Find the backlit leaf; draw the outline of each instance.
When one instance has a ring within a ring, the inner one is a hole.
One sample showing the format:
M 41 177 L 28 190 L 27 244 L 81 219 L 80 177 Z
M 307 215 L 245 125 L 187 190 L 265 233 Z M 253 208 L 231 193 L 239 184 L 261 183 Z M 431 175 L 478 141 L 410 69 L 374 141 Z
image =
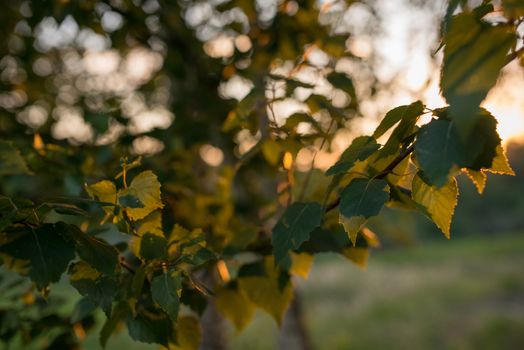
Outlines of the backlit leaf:
M 444 39 L 445 47 L 441 83 L 441 89 L 443 94 L 450 106 L 450 113 L 453 119 L 457 121 L 459 134 L 463 136 L 468 136 L 473 125 L 475 113 L 489 91 L 495 84 L 501 69 L 506 63 L 506 57 L 511 47 L 515 45 L 515 33 L 509 30 L 504 26 L 494 26 L 481 20 L 473 13 L 462 13 L 452 17 Z
M 118 193 L 119 198 L 129 196 L 136 197 L 144 207 L 134 207 L 126 208 L 127 215 L 134 221 L 142 219 L 152 212 L 157 209 L 163 208 L 163 205 L 161 201 L 160 184 L 156 176 L 152 171 L 144 171 L 133 178 L 131 183 L 128 188 L 120 190 Z
M 116 204 L 117 198 L 116 188 L 115 184 L 111 181 L 107 180 L 103 180 L 91 185 L 86 185 L 86 190 L 91 197 L 101 202 Z M 112 206 L 102 206 L 102 209 L 107 213 L 113 213 L 114 207 Z
M 362 136 L 353 140 L 351 144 L 342 154 L 336 164 L 335 164 L 326 171 L 326 175 L 329 176 L 343 173 L 347 172 L 351 168 L 352 168 L 356 161 L 365 159 L 371 155 L 374 152 L 379 149 L 380 145 L 377 144 L 375 138 L 367 136 Z
M 439 188 L 428 184 L 418 175 L 413 178 L 412 193 L 413 200 L 421 206 L 424 212 L 438 227 L 449 240 L 450 236 L 450 230 L 451 220 L 457 203 L 458 191 L 456 180 L 452 177 L 446 185 Z
M 484 190 L 487 180 L 487 175 L 482 171 L 480 171 L 467 169 L 465 170 L 467 175 L 471 180 L 475 186 L 479 194 L 482 194 Z
M 496 149 L 496 155 L 494 159 L 490 168 L 485 170 L 497 174 L 504 174 L 508 175 L 515 176 L 514 170 L 512 169 L 506 156 L 503 148 L 500 144 Z
M 359 215 L 360 216 L 355 216 L 348 218 L 341 214 L 339 217 L 339 222 L 342 226 L 347 234 L 353 245 L 356 245 L 357 236 L 363 225 L 366 223 L 367 219 L 363 216 Z
M 378 138 L 382 135 L 397 123 L 403 120 L 409 121 L 414 120 L 424 112 L 424 106 L 419 100 L 409 105 L 405 105 L 397 107 L 389 111 L 374 132 L 373 135 L 374 138 Z

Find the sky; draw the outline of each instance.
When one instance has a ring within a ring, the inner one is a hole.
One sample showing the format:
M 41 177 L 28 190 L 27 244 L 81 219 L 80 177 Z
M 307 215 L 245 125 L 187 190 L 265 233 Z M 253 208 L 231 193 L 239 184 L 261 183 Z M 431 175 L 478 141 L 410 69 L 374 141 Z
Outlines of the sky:
M 391 107 L 412 102 L 414 96 L 420 97 L 429 108 L 446 107 L 446 103 L 440 93 L 439 84 L 439 65 L 441 61 L 441 54 L 437 54 L 435 63 L 427 53 L 435 51 L 438 41 L 439 20 L 445 11 L 445 0 L 429 1 L 425 9 L 417 9 L 406 0 L 379 0 L 379 10 L 382 15 L 385 35 L 374 44 L 374 48 L 383 59 L 384 64 L 377 73 L 387 79 L 395 74 L 400 74 L 400 87 L 397 94 L 393 96 L 389 102 Z M 482 106 L 491 112 L 498 120 L 498 130 L 501 137 L 505 142 L 512 140 L 522 140 L 524 136 L 524 68 L 516 61 L 505 67 L 496 86 L 491 91 Z M 375 123 L 370 123 L 366 128 L 373 128 Z M 524 30 L 522 24 L 520 30 Z

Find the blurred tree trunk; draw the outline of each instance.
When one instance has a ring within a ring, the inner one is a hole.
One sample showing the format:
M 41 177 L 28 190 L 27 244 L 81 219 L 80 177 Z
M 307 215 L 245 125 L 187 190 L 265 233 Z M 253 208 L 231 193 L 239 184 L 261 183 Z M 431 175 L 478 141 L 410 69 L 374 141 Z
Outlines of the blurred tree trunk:
M 294 298 L 284 318 L 279 334 L 277 348 L 280 350 L 312 350 L 309 334 L 306 327 L 304 316 L 302 301 L 302 297 L 298 289 L 296 289 Z
M 224 319 L 219 315 L 213 303 L 209 302 L 207 307 L 203 314 L 201 319 L 202 335 L 202 339 L 199 350 L 227 350 L 227 340 L 226 342 L 227 331 Z
M 200 322 L 202 330 L 202 338 L 199 350 L 225 350 L 228 348 L 227 343 L 227 332 L 226 323 L 224 319 L 217 311 L 215 306 L 210 299 L 204 312 L 201 317 Z M 199 276 L 204 285 L 211 289 L 214 289 L 217 277 L 213 269 L 208 269 Z

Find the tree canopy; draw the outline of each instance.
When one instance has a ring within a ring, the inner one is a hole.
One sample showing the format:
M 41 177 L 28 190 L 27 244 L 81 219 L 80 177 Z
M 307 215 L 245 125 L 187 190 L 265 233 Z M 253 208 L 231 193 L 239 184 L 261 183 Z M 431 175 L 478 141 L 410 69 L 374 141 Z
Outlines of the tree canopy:
M 319 149 L 330 149 L 333 138 L 361 114 L 361 102 L 381 88 L 369 61 L 346 49 L 352 34 L 343 17 L 351 6 L 372 7 L 368 1 L 164 1 L 160 0 L 82 1 L 13 1 L 3 3 L 0 48 L 0 255 L 3 266 L 18 273 L 22 278 L 2 281 L 0 291 L 16 301 L 0 309 L 0 339 L 31 343 L 52 333 L 53 337 L 44 347 L 75 348 L 80 341 L 79 333 L 93 328 L 95 310 L 101 309 L 106 317 L 99 336 L 102 346 L 123 323 L 132 339 L 176 349 L 195 349 L 200 342 L 199 318 L 210 301 L 239 331 L 249 323 L 258 307 L 280 322 L 293 297 L 292 275 L 306 276 L 315 253 L 336 252 L 363 266 L 372 248 L 378 246 L 380 234 L 368 229 L 367 220 L 380 214 L 383 207 L 414 209 L 429 217 L 448 239 L 458 193 L 455 177 L 465 171 L 481 193 L 489 173 L 514 175 L 504 153 L 494 117 L 480 105 L 495 84 L 502 68 L 513 61 L 524 62 L 522 33 L 516 30 L 524 20 L 524 5 L 515 0 L 469 6 L 469 2 L 451 0 L 441 28 L 441 91 L 449 106 L 430 110 L 421 100 L 389 110 L 371 136 L 357 136 L 326 172 L 313 166 Z M 66 279 L 81 295 L 72 315 L 62 315 L 53 303 L 53 284 Z M 301 106 L 285 116 L 274 111 L 287 105 Z M 306 149 L 312 155 L 305 165 L 300 155 Z

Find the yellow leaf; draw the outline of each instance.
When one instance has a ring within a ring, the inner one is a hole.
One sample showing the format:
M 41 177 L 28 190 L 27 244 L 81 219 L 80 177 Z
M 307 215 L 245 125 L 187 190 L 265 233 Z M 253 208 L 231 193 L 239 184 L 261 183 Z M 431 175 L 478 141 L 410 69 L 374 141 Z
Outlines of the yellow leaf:
M 294 275 L 297 275 L 306 279 L 307 279 L 313 263 L 314 256 L 306 253 L 297 253 L 291 252 L 291 258 L 292 264 L 289 272 Z
M 195 229 L 191 231 L 177 224 L 173 228 L 168 241 L 169 246 L 168 251 L 169 255 L 176 254 L 180 248 L 181 244 L 196 240 L 204 235 L 202 229 Z M 205 247 L 206 243 L 203 241 L 191 246 L 186 247 L 184 251 L 187 253 L 190 252 L 196 252 L 201 247 Z
M 128 188 L 120 190 L 118 193 L 119 197 L 130 196 L 135 197 L 142 203 L 143 207 L 135 208 L 126 208 L 126 212 L 130 219 L 135 221 L 142 219 L 155 210 L 163 208 L 161 200 L 160 184 L 155 174 L 151 171 L 145 171 L 135 176 Z
M 136 256 L 140 256 L 140 245 L 142 240 L 142 236 L 148 233 L 160 237 L 165 237 L 162 228 L 162 217 L 160 211 L 154 211 L 146 217 L 138 222 L 138 227 L 135 235 L 132 236 L 129 242 L 130 249 Z
M 222 288 L 216 292 L 213 302 L 218 312 L 224 317 L 230 320 L 238 331 L 240 331 L 251 322 L 255 312 L 255 305 L 243 294 L 234 289 L 228 288 Z
M 88 280 L 96 280 L 102 274 L 96 270 L 83 261 L 81 261 L 71 266 L 70 271 L 70 280 L 75 281 L 87 279 Z
M 357 265 L 362 268 L 365 268 L 367 264 L 367 261 L 369 257 L 369 249 L 361 247 L 349 247 L 344 249 L 343 254 L 344 256 L 352 261 Z
M 140 221 L 137 231 L 137 235 L 142 235 L 148 233 L 155 235 L 164 237 L 162 229 L 162 216 L 160 211 L 154 211 L 146 217 Z
M 200 344 L 202 331 L 199 322 L 195 317 L 189 316 L 180 316 L 177 321 L 176 332 L 176 337 L 178 344 L 169 343 L 169 350 L 198 350 Z
M 458 190 L 455 178 L 453 178 L 445 185 L 440 188 L 426 184 L 418 175 L 414 177 L 412 187 L 412 197 L 415 202 L 421 205 L 425 209 L 427 216 L 431 218 L 449 240 L 450 237 L 450 229 L 451 221 L 457 202 Z
M 487 175 L 482 171 L 477 171 L 469 169 L 466 169 L 465 171 L 467 175 L 471 180 L 477 189 L 478 193 L 481 194 L 483 193 L 487 180 Z
M 504 174 L 514 176 L 515 174 L 514 170 L 512 169 L 506 156 L 503 148 L 500 144 L 496 149 L 496 155 L 493 161 L 491 168 L 485 170 L 493 173 L 500 174 Z
M 115 184 L 111 181 L 107 180 L 103 180 L 94 184 L 85 186 L 88 193 L 92 198 L 98 201 L 103 202 L 109 203 L 116 204 L 117 196 Z M 102 206 L 102 208 L 105 212 L 109 214 L 113 213 L 114 207 L 112 206 Z
M 353 245 L 355 246 L 358 233 L 363 225 L 365 224 L 366 220 L 363 216 L 354 216 L 350 218 L 348 218 L 342 215 L 340 215 L 339 220 L 340 224 L 343 226 L 345 231 L 348 235 Z
M 274 267 L 274 261 L 272 257 L 266 257 L 265 263 L 266 276 L 252 276 L 240 277 L 238 280 L 238 285 L 241 292 L 245 293 L 249 300 L 272 316 L 279 325 L 293 297 L 293 293 L 291 285 L 287 284 L 283 289 L 279 288 L 278 272 Z

